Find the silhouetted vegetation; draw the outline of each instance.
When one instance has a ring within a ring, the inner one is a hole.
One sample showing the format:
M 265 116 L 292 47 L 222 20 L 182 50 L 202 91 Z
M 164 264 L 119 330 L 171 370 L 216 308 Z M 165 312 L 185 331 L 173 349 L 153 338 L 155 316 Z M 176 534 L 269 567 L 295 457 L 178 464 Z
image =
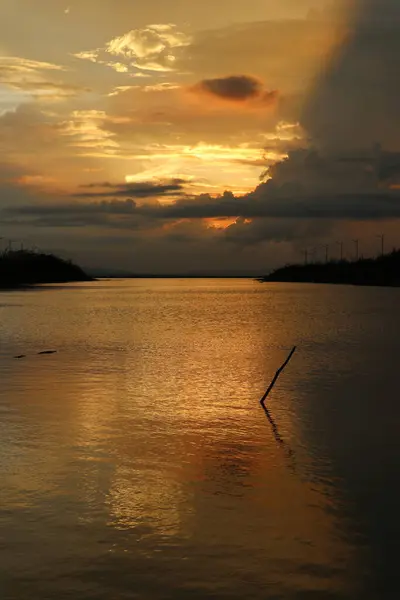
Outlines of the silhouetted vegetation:
M 261 278 L 260 281 L 267 282 L 299 282 L 362 285 L 385 286 L 400 286 L 400 250 L 395 250 L 391 253 L 383 255 L 377 258 L 363 259 L 355 261 L 332 261 L 324 263 L 294 264 L 280 268 Z
M 0 288 L 10 288 L 19 287 L 43 283 L 61 283 L 79 281 L 89 281 L 92 279 L 78 266 L 69 261 L 60 258 L 52 254 L 41 253 L 25 250 L 14 251 L 10 250 L 0 254 Z

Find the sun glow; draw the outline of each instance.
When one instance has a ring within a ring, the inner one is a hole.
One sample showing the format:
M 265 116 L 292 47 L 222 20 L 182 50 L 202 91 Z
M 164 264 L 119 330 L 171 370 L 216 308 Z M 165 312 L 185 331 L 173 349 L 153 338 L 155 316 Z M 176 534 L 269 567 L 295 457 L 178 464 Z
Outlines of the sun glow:
M 269 161 L 273 162 L 283 159 L 283 154 L 276 152 L 266 152 L 259 146 L 253 146 L 249 144 L 242 144 L 235 146 L 227 146 L 220 144 L 212 144 L 200 143 L 193 146 L 177 145 L 156 145 L 148 146 L 143 153 L 135 155 L 136 160 L 142 161 L 143 170 L 125 176 L 125 182 L 131 183 L 140 181 L 167 178 L 180 178 L 185 179 L 191 191 L 198 193 L 207 192 L 213 194 L 221 193 L 225 190 L 231 191 L 236 194 L 243 194 L 253 189 L 259 180 L 260 172 L 264 169 Z

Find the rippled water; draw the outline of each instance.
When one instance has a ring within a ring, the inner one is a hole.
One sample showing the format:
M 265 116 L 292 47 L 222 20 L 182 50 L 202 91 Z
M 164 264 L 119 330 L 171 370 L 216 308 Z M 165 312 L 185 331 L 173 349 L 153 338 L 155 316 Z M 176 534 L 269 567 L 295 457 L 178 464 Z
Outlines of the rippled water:
M 400 428 L 399 376 L 400 360 L 400 290 L 284 284 L 263 285 L 247 280 L 118 280 L 0 293 L 0 586 L 2 599 L 161 599 L 392 598 L 396 597 L 400 530 L 399 506 Z M 272 377 L 294 344 L 298 350 L 269 398 L 269 420 L 258 402 Z M 57 354 L 37 355 L 39 351 L 55 349 Z

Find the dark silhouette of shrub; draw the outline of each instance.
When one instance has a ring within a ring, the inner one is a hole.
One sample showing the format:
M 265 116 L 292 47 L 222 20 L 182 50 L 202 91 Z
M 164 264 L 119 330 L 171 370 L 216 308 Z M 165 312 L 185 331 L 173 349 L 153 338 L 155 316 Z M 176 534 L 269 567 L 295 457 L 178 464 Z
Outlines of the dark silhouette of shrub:
M 28 285 L 44 283 L 61 283 L 77 281 L 89 281 L 92 279 L 78 266 L 69 261 L 60 258 L 52 254 L 42 253 L 24 250 L 8 251 L 0 254 L 0 288 L 18 287 Z
M 260 280 L 266 282 L 305 282 L 362 285 L 391 286 L 400 286 L 400 250 L 395 250 L 389 254 L 386 254 L 374 259 L 362 259 L 355 261 L 331 261 L 327 263 L 321 263 L 297 264 L 285 266 L 274 271 Z

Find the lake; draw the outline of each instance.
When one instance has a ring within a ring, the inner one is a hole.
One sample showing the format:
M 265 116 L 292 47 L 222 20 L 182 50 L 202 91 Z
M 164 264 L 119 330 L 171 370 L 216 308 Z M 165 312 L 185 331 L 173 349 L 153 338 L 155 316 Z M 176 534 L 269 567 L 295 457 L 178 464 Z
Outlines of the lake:
M 258 283 L 250 280 L 148 280 L 99 281 L 0 293 L 0 592 L 2 600 L 51 599 L 259 599 L 388 599 L 397 596 L 400 541 L 400 385 L 400 289 Z M 268 398 L 268 416 L 258 401 L 294 344 L 299 348 Z M 53 355 L 38 355 L 44 350 L 57 350 Z

